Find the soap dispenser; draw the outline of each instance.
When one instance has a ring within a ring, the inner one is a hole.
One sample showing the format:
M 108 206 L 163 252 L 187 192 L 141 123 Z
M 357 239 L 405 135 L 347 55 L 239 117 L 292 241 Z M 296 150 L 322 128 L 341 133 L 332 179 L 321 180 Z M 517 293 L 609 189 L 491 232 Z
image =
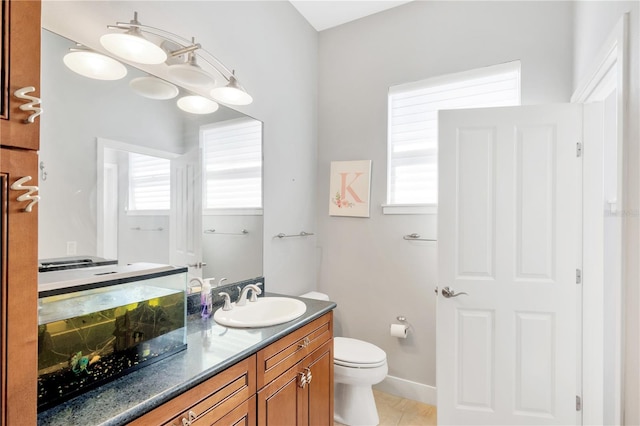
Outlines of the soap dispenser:
M 201 291 L 201 315 L 203 319 L 209 318 L 212 313 L 212 295 L 211 291 L 212 291 L 210 280 L 204 280 Z

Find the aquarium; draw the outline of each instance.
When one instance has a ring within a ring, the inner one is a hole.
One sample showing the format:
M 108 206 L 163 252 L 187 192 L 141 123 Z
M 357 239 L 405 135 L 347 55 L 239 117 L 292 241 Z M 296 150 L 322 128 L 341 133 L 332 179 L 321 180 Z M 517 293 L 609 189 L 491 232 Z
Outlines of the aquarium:
M 121 266 L 115 265 L 40 273 L 39 278 L 38 385 L 38 410 L 45 409 L 117 377 L 186 349 L 186 268 L 144 263 Z

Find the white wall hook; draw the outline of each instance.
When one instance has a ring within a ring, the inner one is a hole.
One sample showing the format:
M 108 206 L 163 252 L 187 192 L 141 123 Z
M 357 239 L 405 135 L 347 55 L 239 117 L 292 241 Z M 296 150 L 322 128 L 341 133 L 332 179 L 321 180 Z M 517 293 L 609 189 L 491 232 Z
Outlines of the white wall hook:
M 31 176 L 26 176 L 19 179 L 10 186 L 11 190 L 21 191 L 23 190 L 27 192 L 17 197 L 17 202 L 30 201 L 28 205 L 24 209 L 25 212 L 31 212 L 34 205 L 38 203 L 40 199 L 40 195 L 32 195 L 38 191 L 38 186 L 34 186 L 22 185 L 25 183 L 33 179 Z

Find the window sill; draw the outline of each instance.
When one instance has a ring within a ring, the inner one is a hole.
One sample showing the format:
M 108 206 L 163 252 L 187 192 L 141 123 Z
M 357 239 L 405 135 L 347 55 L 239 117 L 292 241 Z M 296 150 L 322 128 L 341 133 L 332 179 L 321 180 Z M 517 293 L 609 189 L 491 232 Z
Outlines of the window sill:
M 127 216 L 169 216 L 170 212 L 169 210 L 127 210 L 126 213 Z
M 203 214 L 206 216 L 263 216 L 263 208 L 219 208 L 217 209 L 205 209 Z
M 383 215 L 437 215 L 437 205 L 433 204 L 382 204 Z

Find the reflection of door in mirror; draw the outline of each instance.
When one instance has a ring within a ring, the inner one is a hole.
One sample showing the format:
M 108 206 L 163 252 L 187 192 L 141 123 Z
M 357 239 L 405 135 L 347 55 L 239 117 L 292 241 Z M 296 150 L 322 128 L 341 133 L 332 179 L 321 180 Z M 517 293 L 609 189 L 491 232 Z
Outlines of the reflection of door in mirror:
M 170 174 L 170 161 L 178 156 L 175 154 L 111 140 L 98 138 L 97 187 L 96 195 L 97 207 L 97 256 L 109 259 L 117 259 L 122 263 L 146 262 L 159 263 L 169 263 L 169 222 L 172 194 Z
M 188 153 L 173 160 L 171 164 L 173 196 L 171 202 L 170 263 L 176 265 L 185 265 L 189 267 L 189 276 L 202 278 L 202 266 L 203 262 L 202 255 L 200 231 L 202 227 L 202 210 L 201 173 L 200 168 L 201 158 L 199 149 L 193 149 Z

